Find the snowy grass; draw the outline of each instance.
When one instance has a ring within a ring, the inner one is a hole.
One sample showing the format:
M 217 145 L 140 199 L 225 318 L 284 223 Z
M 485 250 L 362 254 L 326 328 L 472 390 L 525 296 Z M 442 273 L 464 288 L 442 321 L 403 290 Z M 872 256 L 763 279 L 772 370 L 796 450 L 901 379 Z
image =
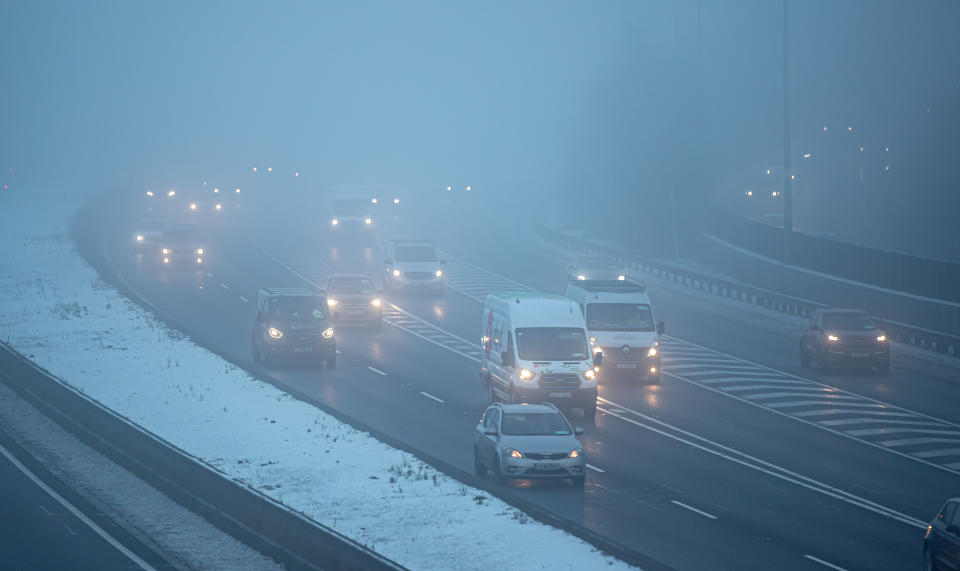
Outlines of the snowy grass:
M 630 567 L 571 535 L 538 522 L 497 499 L 446 476 L 407 453 L 395 449 L 258 380 L 168 328 L 104 283 L 76 252 L 68 236 L 69 218 L 79 205 L 15 201 L 8 196 L 0 198 L 0 337 L 62 380 L 143 427 L 279 501 L 413 569 L 467 569 L 490 568 L 531 569 L 622 569 Z

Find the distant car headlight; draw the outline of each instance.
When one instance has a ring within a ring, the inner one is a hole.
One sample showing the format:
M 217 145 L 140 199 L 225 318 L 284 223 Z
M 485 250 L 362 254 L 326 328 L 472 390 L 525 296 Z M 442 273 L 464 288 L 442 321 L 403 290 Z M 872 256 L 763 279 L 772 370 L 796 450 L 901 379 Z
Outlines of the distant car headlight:
M 197 204 L 195 203 L 191 203 L 189 207 L 191 211 L 192 210 L 196 210 L 197 208 Z
M 327 304 L 329 307 L 333 307 L 337 305 L 338 303 L 337 299 L 329 298 L 327 300 Z
M 401 273 L 398 269 L 394 269 L 393 272 L 392 271 L 394 277 L 400 277 Z
M 513 458 L 523 458 L 523 454 L 519 451 L 515 449 L 509 448 L 504 448 L 504 455 Z
M 215 205 L 215 209 L 218 211 L 220 211 L 222 209 L 222 205 L 218 203 L 218 204 Z
M 330 339 L 334 334 L 334 329 L 332 328 L 326 328 L 321 334 L 321 336 L 325 339 Z
M 283 332 L 275 328 L 271 327 L 268 329 L 268 333 L 272 338 L 277 339 L 279 339 L 283 337 Z
M 331 220 L 331 224 L 332 226 L 336 226 L 339 224 L 339 220 L 335 218 Z
M 832 342 L 836 342 L 839 341 L 839 337 L 833 334 L 828 334 L 827 337 L 828 341 Z
M 617 279 L 620 281 L 625 281 L 626 278 L 625 275 L 621 275 L 623 274 L 619 275 Z
M 876 340 L 879 342 L 886 342 L 887 340 L 886 336 L 885 335 L 881 335 L 876 338 Z
M 582 451 L 578 449 L 573 449 L 575 450 L 571 450 L 571 451 L 568 455 L 569 458 L 578 458 L 582 455 Z
M 169 264 L 169 258 L 165 257 L 163 259 L 164 264 Z
M 163 248 L 162 250 L 162 254 L 166 255 L 170 254 L 170 250 L 167 248 Z
M 650 347 L 647 354 L 648 357 L 652 357 L 657 355 L 658 353 L 657 349 L 654 347 Z
M 364 223 L 367 225 L 371 225 L 372 223 L 372 219 L 370 218 L 365 218 Z
M 394 198 L 393 203 L 395 204 L 399 204 L 400 200 L 399 198 Z
M 198 256 L 196 260 L 197 264 L 202 264 L 203 262 L 203 258 Z
M 382 303 L 381 299 L 377 298 L 371 300 L 371 305 L 376 306 L 374 307 L 379 307 L 383 304 Z
M 586 276 L 582 274 L 576 276 L 577 280 L 586 280 Z
M 435 276 L 438 277 L 438 278 L 443 276 L 443 274 L 442 270 L 439 269 L 435 271 Z
M 147 190 L 146 193 L 147 196 L 149 197 L 153 197 L 154 195 L 154 194 L 151 190 Z
M 136 235 L 136 241 L 141 242 L 144 240 L 144 237 L 145 236 L 137 234 L 139 235 Z
M 592 368 L 583 372 L 583 375 L 585 379 L 590 380 L 594 380 L 596 377 L 596 371 Z
M 522 380 L 528 380 L 534 378 L 534 373 L 527 369 L 521 368 L 518 373 L 518 378 Z
M 204 253 L 204 249 L 202 248 L 198 248 L 196 251 L 197 254 L 199 255 L 203 255 Z

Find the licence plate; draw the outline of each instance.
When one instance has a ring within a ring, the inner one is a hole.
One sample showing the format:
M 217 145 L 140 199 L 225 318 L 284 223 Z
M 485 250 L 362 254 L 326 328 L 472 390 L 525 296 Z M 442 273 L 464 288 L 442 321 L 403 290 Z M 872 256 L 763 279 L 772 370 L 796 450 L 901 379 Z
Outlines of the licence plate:
M 635 369 L 637 368 L 637 364 L 635 363 L 617 363 L 616 366 L 617 369 Z
M 856 358 L 865 358 L 869 356 L 869 353 L 863 353 L 857 352 L 859 353 L 853 353 L 852 352 L 851 357 Z
M 570 398 L 572 397 L 572 393 L 570 392 L 550 392 L 549 395 L 550 398 Z
M 353 317 L 364 317 L 367 313 L 363 310 L 352 310 L 347 313 L 348 316 Z
M 294 353 L 301 353 L 312 352 L 314 348 L 310 347 L 298 347 L 294 348 Z
M 534 467 L 536 470 L 547 471 L 551 471 L 556 469 L 556 466 L 554 464 L 544 463 L 535 463 Z

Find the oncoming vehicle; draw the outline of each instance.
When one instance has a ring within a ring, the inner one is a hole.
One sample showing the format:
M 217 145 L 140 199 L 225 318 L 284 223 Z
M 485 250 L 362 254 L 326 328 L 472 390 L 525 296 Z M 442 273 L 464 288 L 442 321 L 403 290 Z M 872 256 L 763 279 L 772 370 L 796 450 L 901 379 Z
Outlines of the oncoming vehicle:
M 946 502 L 928 526 L 923 539 L 923 569 L 927 571 L 940 570 L 960 571 L 960 498 L 952 498 Z
M 646 379 L 653 384 L 659 384 L 661 369 L 661 357 L 659 347 L 659 337 L 665 329 L 664 322 L 655 322 L 654 313 L 645 286 L 627 281 L 611 280 L 588 280 L 571 282 L 567 285 L 565 296 L 578 304 L 585 317 L 587 328 L 592 348 L 601 350 L 604 357 L 604 364 L 601 372 L 604 379 L 619 376 L 635 379 Z
M 622 281 L 626 280 L 625 269 L 617 260 L 611 257 L 595 256 L 579 256 L 575 262 L 568 267 L 568 280 L 617 280 Z
M 142 252 L 155 246 L 157 242 L 161 239 L 166 223 L 160 220 L 154 219 L 145 219 L 137 222 L 134 231 L 133 242 L 134 240 L 134 249 L 138 252 Z
M 325 286 L 329 311 L 335 323 L 345 323 L 365 325 L 372 329 L 377 330 L 382 329 L 382 300 L 371 279 L 362 275 L 336 274 L 327 278 Z
M 387 245 L 388 255 L 384 262 L 384 281 L 386 290 L 408 290 L 427 291 L 442 295 L 444 287 L 444 273 L 441 268 L 446 262 L 440 259 L 432 242 L 425 240 L 392 240 Z
M 866 311 L 843 309 L 820 309 L 811 314 L 808 327 L 801 336 L 799 348 L 800 365 L 806 369 L 814 359 L 820 368 L 825 369 L 836 366 L 846 365 L 867 368 L 874 366 L 880 374 L 888 373 L 890 360 L 890 349 L 887 337 L 878 327 L 876 322 Z
M 364 198 L 334 199 L 330 216 L 330 228 L 336 238 L 347 236 L 361 237 L 372 235 L 372 230 L 374 226 L 373 205 L 370 199 Z
M 585 482 L 586 461 L 583 446 L 575 436 L 584 433 L 582 428 L 572 428 L 569 422 L 556 406 L 546 403 L 542 404 L 493 404 L 487 408 L 475 430 L 474 445 L 474 463 L 476 475 L 484 477 L 490 469 L 499 484 L 505 484 L 510 478 L 535 479 L 570 479 L 576 487 L 582 487 Z
M 199 230 L 194 224 L 186 223 L 178 223 L 165 227 L 158 242 L 158 253 L 163 266 L 202 266 L 206 259 L 207 252 L 201 239 Z
M 326 296 L 320 291 L 302 288 L 270 288 L 259 290 L 257 296 L 257 312 L 251 340 L 252 360 L 269 365 L 282 355 L 304 354 L 323 361 L 330 370 L 336 368 L 336 340 L 327 309 L 328 305 Z
M 555 295 L 520 292 L 487 295 L 481 322 L 481 380 L 487 386 L 490 402 L 553 402 L 566 410 L 581 408 L 586 419 L 593 419 L 596 413 L 597 377 L 595 366 L 599 366 L 603 354 L 591 355 L 583 316 L 574 301 Z

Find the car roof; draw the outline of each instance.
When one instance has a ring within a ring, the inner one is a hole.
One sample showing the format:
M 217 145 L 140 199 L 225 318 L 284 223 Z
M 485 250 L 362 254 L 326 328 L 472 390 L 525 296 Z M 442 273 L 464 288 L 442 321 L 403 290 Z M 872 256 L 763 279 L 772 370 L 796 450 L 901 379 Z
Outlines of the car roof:
M 314 289 L 306 288 L 262 288 L 261 291 L 272 298 L 275 297 L 323 297 L 323 292 Z
M 390 241 L 397 245 L 412 245 L 433 246 L 432 242 L 428 240 L 406 239 L 395 239 Z
M 364 279 L 372 281 L 372 278 L 366 275 L 360 274 L 338 273 L 329 275 L 326 279 L 328 281 L 338 279 Z
M 540 403 L 501 403 L 495 406 L 499 406 L 502 409 L 504 413 L 527 413 L 531 414 L 544 413 L 556 413 L 560 411 L 554 406 L 550 404 Z

